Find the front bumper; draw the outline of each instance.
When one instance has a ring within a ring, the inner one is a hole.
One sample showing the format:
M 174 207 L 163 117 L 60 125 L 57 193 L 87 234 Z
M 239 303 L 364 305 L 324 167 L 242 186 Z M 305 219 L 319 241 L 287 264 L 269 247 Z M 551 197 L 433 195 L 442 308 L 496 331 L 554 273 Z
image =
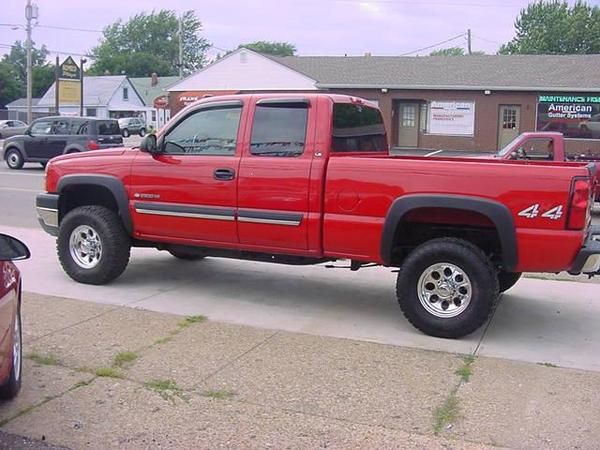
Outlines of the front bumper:
M 60 195 L 54 194 L 41 193 L 36 196 L 36 209 L 38 217 L 38 220 L 42 228 L 48 233 L 53 236 L 58 236 L 59 214 L 58 208 L 59 196 Z
M 600 275 L 600 225 L 590 228 L 589 233 L 584 245 L 578 254 L 574 263 L 569 273 L 575 275 L 575 274 Z

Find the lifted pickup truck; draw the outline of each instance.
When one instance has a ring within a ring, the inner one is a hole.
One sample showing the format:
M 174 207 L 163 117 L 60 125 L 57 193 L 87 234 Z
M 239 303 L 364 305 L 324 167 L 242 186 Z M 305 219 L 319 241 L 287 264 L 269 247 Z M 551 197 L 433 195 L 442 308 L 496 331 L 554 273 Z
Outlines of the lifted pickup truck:
M 267 94 L 212 97 L 193 104 L 177 114 L 157 136 L 147 135 L 140 148 L 99 151 L 54 158 L 47 167 L 46 191 L 35 199 L 42 228 L 57 237 L 57 255 L 66 273 L 79 283 L 104 284 L 118 277 L 127 267 L 131 246 L 156 247 L 182 259 L 198 259 L 206 256 L 229 257 L 299 265 L 347 259 L 354 271 L 369 263 L 399 268 L 396 291 L 401 309 L 412 324 L 429 335 L 454 338 L 472 333 L 487 320 L 501 293 L 515 284 L 523 271 L 599 274 L 600 266 L 600 232 L 590 230 L 591 182 L 589 168 L 562 163 L 533 162 L 388 156 L 386 134 L 380 111 L 370 103 L 350 96 L 319 94 Z

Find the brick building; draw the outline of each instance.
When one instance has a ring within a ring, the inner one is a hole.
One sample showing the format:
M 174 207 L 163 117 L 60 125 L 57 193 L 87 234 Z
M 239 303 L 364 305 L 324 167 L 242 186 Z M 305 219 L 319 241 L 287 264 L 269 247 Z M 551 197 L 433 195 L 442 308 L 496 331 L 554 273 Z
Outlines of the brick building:
M 389 132 L 390 145 L 395 147 L 492 151 L 502 147 L 520 133 L 526 131 L 545 130 L 562 131 L 568 139 L 568 152 L 600 151 L 600 55 L 536 55 L 502 56 L 498 55 L 447 57 L 385 57 L 375 56 L 347 57 L 274 57 L 261 55 L 246 49 L 240 49 L 169 88 L 170 105 L 172 114 L 194 99 L 226 93 L 295 91 L 299 92 L 321 90 L 358 96 L 377 102 L 383 113 Z

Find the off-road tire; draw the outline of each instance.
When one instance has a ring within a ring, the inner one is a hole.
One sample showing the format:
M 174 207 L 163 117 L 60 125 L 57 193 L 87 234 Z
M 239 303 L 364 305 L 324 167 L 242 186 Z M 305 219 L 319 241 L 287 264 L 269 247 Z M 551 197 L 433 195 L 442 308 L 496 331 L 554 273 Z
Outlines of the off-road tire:
M 113 211 L 105 207 L 96 205 L 78 207 L 68 212 L 60 224 L 57 242 L 57 251 L 60 263 L 67 274 L 76 281 L 86 284 L 100 285 L 108 283 L 121 275 L 127 266 L 130 256 L 131 241 L 118 215 Z M 73 231 L 80 225 L 90 226 L 98 234 L 102 247 L 102 254 L 96 266 L 92 268 L 84 268 L 75 261 L 70 251 L 70 238 Z
M 173 256 L 178 259 L 188 261 L 194 261 L 201 260 L 205 258 L 205 256 L 201 255 L 199 255 L 178 250 L 171 250 L 171 249 L 167 251 Z
M 482 250 L 467 241 L 454 238 L 439 238 L 425 242 L 412 251 L 405 260 L 398 275 L 396 290 L 397 297 L 401 310 L 412 325 L 426 334 L 437 337 L 446 338 L 459 338 L 468 335 L 476 330 L 484 324 L 493 311 L 499 296 L 499 285 L 496 270 L 489 259 Z M 437 263 L 449 263 L 458 267 L 469 277 L 471 284 L 471 300 L 467 307 L 458 316 L 445 318 L 438 317 L 426 310 L 419 299 L 418 292 L 418 280 L 427 268 Z
M 5 160 L 7 165 L 10 169 L 17 170 L 22 168 L 25 162 L 22 153 L 18 149 L 14 148 L 10 148 L 6 150 L 5 156 Z
M 15 320 L 19 328 L 19 335 L 20 343 L 19 350 L 21 354 L 19 360 L 19 364 L 18 371 L 14 364 L 14 360 L 12 352 L 15 347 L 11 348 L 11 353 L 10 357 L 11 363 L 11 367 L 8 379 L 0 387 L 0 399 L 7 400 L 14 398 L 20 390 L 22 382 L 22 351 L 23 347 L 22 342 L 21 314 L 20 301 L 17 307 L 17 313 L 15 317 Z
M 128 129 L 123 129 L 121 133 L 123 137 L 129 137 L 130 135 L 130 133 Z
M 140 137 L 144 137 L 146 133 L 146 132 L 145 128 L 141 128 L 139 131 L 139 135 Z
M 499 292 L 501 293 L 506 291 L 512 287 L 518 282 L 522 275 L 522 272 L 511 272 L 499 271 L 498 274 L 499 288 Z

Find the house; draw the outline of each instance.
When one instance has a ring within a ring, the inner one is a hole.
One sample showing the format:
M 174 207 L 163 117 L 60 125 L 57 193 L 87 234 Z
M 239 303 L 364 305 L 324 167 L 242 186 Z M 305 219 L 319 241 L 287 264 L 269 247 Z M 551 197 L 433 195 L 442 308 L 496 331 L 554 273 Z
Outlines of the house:
M 20 98 L 11 102 L 6 105 L 7 112 L 6 116 L 0 116 L 3 119 L 27 121 L 27 98 Z M 32 104 L 33 118 L 35 118 L 48 115 L 49 112 L 47 108 L 38 109 L 37 105 L 39 104 L 40 98 L 32 98 Z
M 318 90 L 361 97 L 378 102 L 387 126 L 389 143 L 393 147 L 492 151 L 501 148 L 521 132 L 540 130 L 560 130 L 568 139 L 569 150 L 575 152 L 600 151 L 600 135 L 590 132 L 592 122 L 600 120 L 600 55 L 494 55 L 405 57 L 387 56 L 307 56 L 275 57 L 263 55 L 247 49 L 238 49 L 207 67 L 168 87 L 171 115 L 187 104 L 202 97 L 227 93 L 276 92 L 290 91 L 307 92 Z
M 148 107 L 128 77 L 124 75 L 114 76 L 92 76 L 84 77 L 83 86 L 83 116 L 106 118 L 115 118 L 141 116 L 147 120 L 147 116 L 151 116 L 152 107 Z M 40 100 L 36 106 L 36 111 L 48 111 L 55 114 L 55 82 Z M 80 115 L 80 104 L 74 104 L 66 105 L 60 104 L 59 115 Z
M 170 111 L 168 107 L 168 94 L 166 88 L 180 80 L 179 77 L 174 76 L 164 77 L 160 77 L 155 73 L 150 77 L 128 78 L 142 99 L 146 107 L 151 108 L 149 117 L 147 117 L 146 123 L 154 128 L 161 128 L 170 118 Z

